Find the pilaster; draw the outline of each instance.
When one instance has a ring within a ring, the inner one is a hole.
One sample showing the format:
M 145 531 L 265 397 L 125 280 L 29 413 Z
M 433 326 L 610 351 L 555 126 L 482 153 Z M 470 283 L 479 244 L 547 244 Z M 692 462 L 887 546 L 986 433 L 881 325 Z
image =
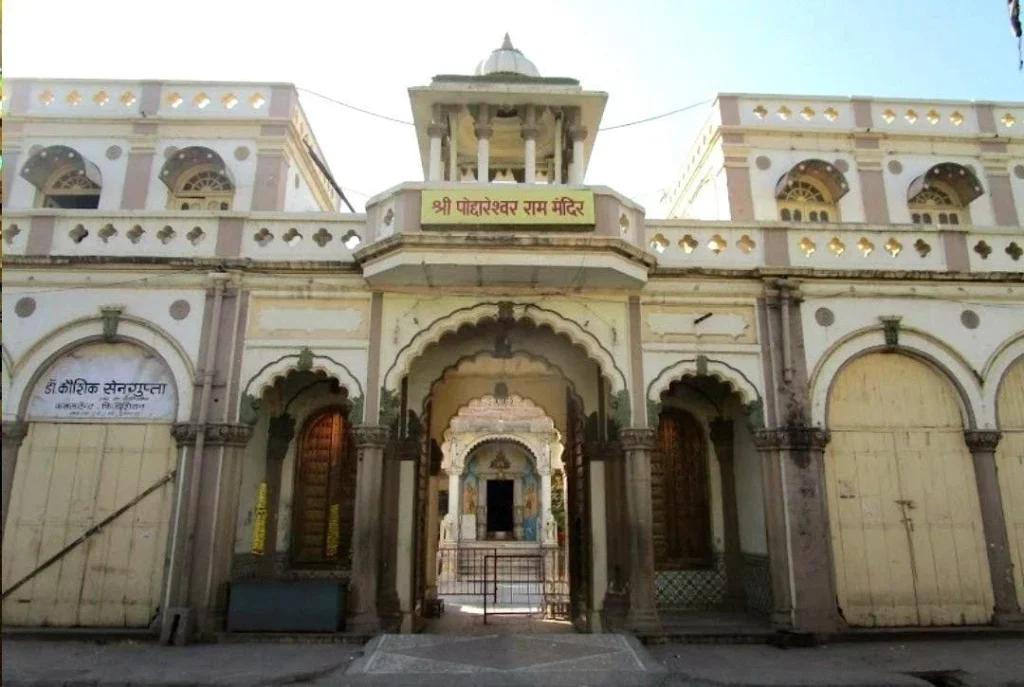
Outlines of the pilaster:
M 382 533 L 382 509 L 384 454 L 390 433 L 389 428 L 376 425 L 358 425 L 353 431 L 358 453 L 358 464 L 353 536 L 352 595 L 351 601 L 352 631 L 365 633 L 377 631 L 380 627 L 377 605 L 377 597 L 380 574 L 380 552 Z
M 29 426 L 27 422 L 19 420 L 2 422 L 2 517 L 2 522 L 0 522 L 0 541 L 5 530 L 10 497 L 20 448 L 24 439 L 27 435 Z
M 1024 624 L 1024 620 L 1016 593 L 1011 552 L 995 461 L 995 452 L 1002 435 L 1000 431 L 984 430 L 966 430 L 964 434 L 966 443 L 972 455 L 994 599 L 994 623 L 998 625 Z
M 734 452 L 734 428 L 732 420 L 720 416 L 710 422 L 710 436 L 719 465 L 723 507 L 725 561 L 727 582 L 727 606 L 738 610 L 745 606 L 745 594 L 743 582 L 743 561 L 739 535 L 739 522 L 736 491 Z
M 648 635 L 662 633 L 662 627 L 655 603 L 653 533 L 651 495 L 651 455 L 655 447 L 656 431 L 649 428 L 631 428 L 619 432 L 626 463 L 630 557 L 629 604 L 627 627 L 632 631 Z
M 784 507 L 782 526 L 786 535 L 789 568 L 774 560 L 778 551 L 772 550 L 773 591 L 776 595 L 773 622 L 779 627 L 787 627 L 784 614 L 789 613 L 791 629 L 799 632 L 829 634 L 841 629 L 842 623 L 837 609 L 835 582 L 823 470 L 823 452 L 830 438 L 828 431 L 816 427 L 788 426 L 782 428 L 758 430 L 755 434 L 755 443 L 766 460 L 777 462 L 781 495 L 778 491 L 765 493 L 765 502 L 781 501 Z M 775 578 L 780 574 L 788 575 L 782 582 Z M 777 529 L 780 524 L 777 520 L 768 527 Z M 791 602 L 791 608 L 784 607 L 787 600 Z M 789 591 L 780 588 L 783 583 Z

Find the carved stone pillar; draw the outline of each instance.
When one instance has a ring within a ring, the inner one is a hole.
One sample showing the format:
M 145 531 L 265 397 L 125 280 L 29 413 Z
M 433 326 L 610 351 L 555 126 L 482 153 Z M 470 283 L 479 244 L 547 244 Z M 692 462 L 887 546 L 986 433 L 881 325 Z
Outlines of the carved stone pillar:
M 627 479 L 627 502 L 629 525 L 630 565 L 629 594 L 630 607 L 627 618 L 627 625 L 630 630 L 648 635 L 660 633 L 662 629 L 655 603 L 653 533 L 651 495 L 651 455 L 655 447 L 656 431 L 649 428 L 633 428 L 620 431 L 620 438 L 625 456 Z
M 223 628 L 227 608 L 227 589 L 230 578 L 240 483 L 241 457 L 253 430 L 250 425 L 225 423 L 179 423 L 172 427 L 172 435 L 184 453 L 182 464 L 198 465 L 200 471 L 195 511 L 188 514 L 188 519 L 194 523 L 193 538 L 186 542 L 192 554 L 182 556 L 183 569 L 171 564 L 170 574 L 179 574 L 185 601 L 183 606 L 169 608 L 170 618 L 164 618 L 161 630 L 163 642 L 185 643 L 194 629 L 200 637 L 208 637 Z M 200 432 L 202 436 L 202 460 L 197 460 L 196 451 Z
M 571 185 L 583 185 L 585 170 L 584 157 L 584 144 L 588 135 L 587 127 L 577 124 L 570 127 L 569 132 L 572 142 L 572 170 L 570 182 Z
M 2 523 L 0 523 L 0 539 L 5 528 L 14 476 L 18 458 L 18 454 L 22 443 L 28 432 L 29 423 L 19 420 L 2 422 L 2 517 Z
M 791 602 L 791 626 L 795 631 L 819 634 L 835 633 L 842 625 L 837 608 L 834 569 L 823 470 L 823 453 L 830 437 L 826 430 L 809 427 L 784 427 L 771 430 L 759 430 L 755 435 L 755 440 L 766 459 L 777 463 L 779 488 L 765 492 L 765 504 L 780 502 L 783 506 L 782 528 L 788 556 L 789 568 L 774 560 L 780 554 L 769 536 L 773 592 L 779 593 L 783 603 L 781 608 L 777 597 L 773 620 L 779 627 L 785 627 L 785 601 Z M 769 532 L 779 526 L 778 514 L 768 512 Z M 787 575 L 781 583 L 776 578 L 779 574 Z
M 378 582 L 380 575 L 380 554 L 382 531 L 382 510 L 384 455 L 390 431 L 387 427 L 372 425 L 359 425 L 354 428 L 354 435 L 358 451 L 358 463 L 353 540 L 353 558 L 351 588 L 352 594 L 351 603 L 352 631 L 361 633 L 376 632 L 380 626 L 377 605 Z
M 629 523 L 624 471 L 625 465 L 621 444 L 616 441 L 590 441 L 585 446 L 585 453 L 589 458 L 592 477 L 597 470 L 603 471 L 606 533 L 605 541 L 606 549 L 605 585 L 603 589 L 594 585 L 595 606 L 601 594 L 602 626 L 611 631 L 624 630 L 628 608 L 628 579 L 630 568 Z
M 483 183 L 489 182 L 489 141 L 494 131 L 491 122 L 490 110 L 488 105 L 480 105 L 477 109 L 474 131 L 477 138 L 477 181 Z
M 1001 432 L 985 430 L 968 430 L 964 433 L 966 443 L 972 454 L 994 599 L 994 622 L 998 625 L 1024 623 L 1016 593 L 1013 565 L 995 461 L 995 450 L 1001 438 Z
M 734 429 L 732 420 L 725 418 L 716 418 L 710 422 L 710 436 L 714 447 L 720 470 L 724 531 L 725 562 L 727 585 L 727 605 L 734 609 L 742 609 L 745 605 L 745 595 L 743 581 L 743 560 L 739 535 L 739 524 L 736 489 L 734 454 Z
M 535 183 L 536 179 L 536 138 L 540 129 L 536 122 L 537 116 L 536 108 L 532 106 L 527 106 L 521 128 L 521 135 L 524 141 L 524 183 L 529 184 Z
M 429 154 L 428 181 L 432 182 L 441 181 L 443 169 L 441 155 L 442 141 L 447 132 L 447 124 L 442 119 L 435 121 L 429 125 L 427 130 L 429 138 Z
M 765 512 L 766 537 L 769 559 L 770 580 L 772 595 L 772 608 L 770 617 L 773 626 L 778 629 L 792 628 L 792 602 L 789 575 L 788 542 L 786 528 L 782 481 L 778 447 L 776 443 L 774 434 L 762 434 L 763 430 L 754 430 L 754 439 L 761 458 L 762 488 Z

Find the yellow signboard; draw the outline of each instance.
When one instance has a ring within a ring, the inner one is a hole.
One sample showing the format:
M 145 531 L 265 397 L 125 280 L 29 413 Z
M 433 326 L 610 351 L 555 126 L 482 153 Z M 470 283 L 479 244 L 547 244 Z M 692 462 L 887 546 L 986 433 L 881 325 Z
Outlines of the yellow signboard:
M 425 189 L 422 194 L 421 221 L 422 225 L 463 225 L 472 224 L 503 225 L 593 225 L 595 221 L 593 192 L 588 190 L 571 190 L 557 187 L 547 188 L 510 187 L 505 188 Z

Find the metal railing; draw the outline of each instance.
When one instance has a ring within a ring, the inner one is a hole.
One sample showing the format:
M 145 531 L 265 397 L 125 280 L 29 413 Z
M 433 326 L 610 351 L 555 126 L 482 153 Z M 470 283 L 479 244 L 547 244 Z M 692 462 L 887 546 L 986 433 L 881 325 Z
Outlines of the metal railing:
M 454 603 L 469 597 L 471 606 L 481 599 L 484 624 L 489 616 L 502 615 L 515 615 L 559 617 L 567 614 L 569 597 L 568 570 L 565 553 L 561 549 L 537 550 L 530 552 L 519 552 L 483 547 L 460 547 L 439 550 L 437 556 L 437 595 Z

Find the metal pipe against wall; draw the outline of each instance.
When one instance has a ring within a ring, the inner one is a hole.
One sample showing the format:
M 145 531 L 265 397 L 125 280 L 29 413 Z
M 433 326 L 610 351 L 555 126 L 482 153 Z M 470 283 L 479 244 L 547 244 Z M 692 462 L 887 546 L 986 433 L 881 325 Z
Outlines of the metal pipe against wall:
M 783 382 L 790 383 L 793 377 L 792 352 L 790 344 L 791 338 L 790 305 L 790 290 L 787 284 L 783 282 L 780 286 L 779 291 L 781 310 L 781 326 L 783 350 Z
M 768 391 L 771 395 L 773 401 L 772 406 L 772 415 L 770 427 L 778 427 L 779 423 L 779 406 L 778 381 L 776 376 L 778 373 L 778 365 L 776 348 L 774 344 L 775 338 L 775 328 L 773 325 L 774 314 L 771 302 L 775 297 L 774 292 L 766 293 L 765 304 L 765 319 L 767 330 L 770 368 L 772 376 L 771 385 Z

